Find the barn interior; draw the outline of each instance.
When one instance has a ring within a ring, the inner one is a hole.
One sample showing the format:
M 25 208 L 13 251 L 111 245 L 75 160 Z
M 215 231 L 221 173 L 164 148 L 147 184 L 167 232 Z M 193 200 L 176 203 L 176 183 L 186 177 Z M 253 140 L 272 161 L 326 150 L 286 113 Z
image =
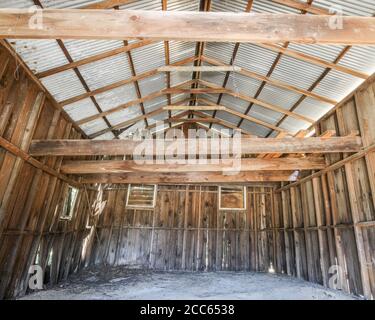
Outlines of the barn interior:
M 145 298 L 274 299 L 375 299 L 375 2 L 371 0 L 0 0 L 0 299 L 140 299 Z

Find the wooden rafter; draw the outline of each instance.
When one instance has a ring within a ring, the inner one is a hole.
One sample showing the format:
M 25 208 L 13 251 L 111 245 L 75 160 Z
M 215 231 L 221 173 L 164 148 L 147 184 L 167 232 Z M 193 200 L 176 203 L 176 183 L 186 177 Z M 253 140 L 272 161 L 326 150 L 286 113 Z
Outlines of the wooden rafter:
M 164 112 L 163 106 L 151 112 L 140 115 L 132 119 L 127 120 L 109 128 L 101 130 L 90 135 L 89 137 L 91 138 L 95 138 L 110 131 L 115 130 L 126 128 L 128 126 L 132 125 L 149 117 L 152 117 L 161 113 Z M 178 104 L 183 103 L 186 99 L 175 102 Z
M 107 9 L 116 8 L 114 7 L 125 5 L 129 3 L 135 2 L 137 0 L 105 0 L 103 1 L 99 1 L 101 2 L 91 4 L 81 7 L 81 9 Z
M 239 117 L 246 117 L 246 120 L 250 121 L 268 128 L 282 132 L 286 131 L 285 130 L 274 126 L 268 123 L 263 121 L 243 114 L 238 112 L 238 113 L 228 108 L 225 110 L 230 113 L 233 112 L 233 114 Z M 225 126 L 231 129 L 239 129 L 235 125 L 221 119 L 220 120 L 219 124 L 225 124 Z M 203 112 L 193 111 L 192 114 L 202 117 L 209 117 L 214 119 L 216 118 L 211 117 Z M 249 132 L 248 132 L 248 134 L 253 134 Z
M 211 83 L 207 81 L 199 80 L 200 83 L 211 88 L 219 90 L 223 90 L 223 93 L 227 94 L 239 99 L 253 103 L 270 110 L 293 117 L 293 118 L 304 121 L 311 124 L 315 122 L 314 120 L 299 114 L 290 111 L 283 108 L 254 98 L 238 92 L 236 92 L 230 89 L 225 89 L 213 83 Z
M 134 88 L 136 92 L 137 98 L 141 101 L 139 104 L 140 109 L 143 115 L 145 115 L 145 108 L 142 100 L 142 96 L 138 80 L 136 80 L 132 83 L 134 84 Z M 137 76 L 133 60 L 132 56 L 130 51 L 127 51 L 126 53 L 132 76 L 132 77 L 136 78 Z M 144 120 L 146 126 L 148 126 L 147 116 Z M 124 46 L 127 46 L 129 42 L 125 41 L 124 41 Z
M 272 130 L 276 130 L 276 131 L 288 133 L 288 132 L 283 129 L 280 128 L 268 123 L 253 117 L 249 116 L 225 106 L 221 105 L 220 104 L 221 109 L 217 109 L 217 110 L 224 111 L 228 113 L 236 116 L 249 121 L 257 124 L 263 126 Z M 197 100 L 212 106 L 216 108 L 216 105 L 211 101 L 207 99 L 203 98 L 198 98 Z M 236 128 L 238 127 L 234 126 L 232 127 Z
M 65 45 L 61 39 L 57 39 L 56 41 L 69 63 L 73 63 L 73 59 Z M 90 89 L 80 71 L 76 66 L 73 70 L 82 85 L 86 92 L 90 92 Z M 90 96 L 90 99 L 99 113 L 103 112 L 96 99 L 94 96 Z M 33 0 L 34 4 L 40 7 L 41 8 L 43 8 L 42 3 L 38 0 Z M 110 123 L 106 117 L 102 118 L 109 129 L 111 125 Z M 114 131 L 112 132 L 115 138 L 117 138 L 117 136 L 115 132 Z
M 260 81 L 263 81 L 271 85 L 287 90 L 300 94 L 305 95 L 316 100 L 324 102 L 333 105 L 337 105 L 338 101 L 331 99 L 309 91 L 297 87 L 269 77 L 261 75 L 252 71 L 242 68 L 238 72 L 239 74 L 256 79 Z M 203 56 L 202 60 L 208 63 L 216 65 L 226 66 L 226 64 L 221 61 L 209 57 Z
M 196 42 L 195 55 L 198 59 L 194 62 L 193 68 L 200 68 L 202 64 L 202 59 L 201 59 L 206 45 L 204 41 Z M 211 0 L 200 0 L 199 3 L 199 11 L 202 12 L 206 12 L 210 11 L 211 7 Z M 192 78 L 192 80 L 197 80 L 201 78 L 201 73 L 198 69 L 198 71 L 193 71 Z M 197 89 L 198 87 L 198 83 L 196 82 L 192 84 L 191 88 L 193 89 Z M 190 105 L 194 105 L 195 102 L 191 101 Z M 190 97 L 194 97 L 194 95 L 190 93 Z M 189 116 L 192 117 L 192 115 Z
M 231 123 L 221 119 L 219 119 L 219 121 L 217 124 L 221 126 L 222 128 L 227 129 L 238 129 L 235 125 Z M 199 111 L 193 111 L 192 114 L 192 116 L 196 115 L 202 118 L 214 118 L 207 114 L 203 112 Z M 241 132 L 241 133 L 246 135 L 253 136 L 253 133 L 250 132 L 242 129 Z
M 370 77 L 369 74 L 354 70 L 347 67 L 330 62 L 324 60 L 316 57 L 311 56 L 295 50 L 285 48 L 278 45 L 272 44 L 258 44 L 260 47 L 274 51 L 306 62 L 326 68 L 328 68 L 348 74 L 362 79 L 366 79 Z
M 270 68 L 267 74 L 267 77 L 270 78 L 276 69 L 283 56 L 283 52 L 279 52 L 273 63 Z M 257 98 L 260 96 L 267 83 L 267 82 L 263 80 L 254 97 Z M 304 8 L 309 8 L 312 6 L 313 0 L 308 0 L 305 4 Z M 250 103 L 248 107 L 245 112 L 245 114 L 248 114 L 251 110 L 254 105 L 254 103 Z M 283 48 L 288 48 L 291 42 L 287 42 L 283 44 Z M 305 15 L 308 11 L 302 8 L 301 13 L 303 15 Z M 241 119 L 238 123 L 238 127 L 242 126 L 243 119 Z M 328 12 L 325 14 L 329 14 Z
M 139 41 L 135 43 L 129 44 L 126 46 L 118 48 L 108 51 L 91 56 L 83 59 L 68 63 L 64 65 L 44 71 L 36 74 L 37 78 L 43 78 L 65 71 L 85 65 L 114 56 L 128 51 L 146 46 L 155 42 L 148 40 L 143 41 Z
M 302 43 L 341 44 L 352 45 L 356 44 L 365 45 L 375 44 L 375 20 L 371 17 L 363 17 L 343 16 L 343 28 L 339 30 L 330 27 L 331 16 L 321 15 L 282 15 L 262 14 L 250 15 L 246 13 L 191 12 L 165 11 L 107 10 L 53 9 L 43 9 L 43 29 L 30 28 L 29 22 L 34 13 L 24 9 L 1 9 L 0 14 L 0 38 L 27 39 L 102 39 L 113 40 L 136 39 L 194 41 L 240 42 L 263 43 L 276 43 L 288 41 Z
M 25 72 L 41 91 L 45 93 L 54 108 L 61 111 L 62 117 L 72 124 L 75 129 L 82 134 L 83 137 L 88 137 L 87 135 L 80 127 L 68 114 L 63 108 L 63 106 L 55 100 L 55 99 L 44 86 L 38 78 L 37 78 L 15 50 L 6 40 L 0 40 L 0 45 L 2 45 L 16 61 L 20 68 L 22 68 Z
M 271 0 L 276 3 L 277 3 L 296 9 L 310 13 L 314 14 L 323 15 L 327 15 L 331 14 L 330 11 L 323 8 L 316 7 L 311 4 L 312 1 L 308 1 L 311 3 L 293 0 Z
M 170 56 L 169 41 L 164 41 L 164 48 L 165 64 L 166 66 L 170 65 Z M 171 87 L 171 77 L 170 73 L 166 72 L 165 74 L 166 82 L 166 87 L 169 88 Z M 162 6 L 162 10 L 165 11 L 167 10 L 168 4 L 168 0 L 161 0 Z M 172 98 L 171 94 L 167 94 L 167 99 L 169 104 L 172 104 Z M 168 115 L 168 117 L 171 118 L 172 114 L 169 110 Z M 172 125 L 170 122 L 169 126 L 171 127 Z
M 233 52 L 230 60 L 229 65 L 233 65 L 238 52 L 239 46 L 240 48 L 240 44 L 238 41 L 234 46 Z M 248 0 L 247 5 L 245 9 L 246 14 L 247 13 L 251 12 L 253 6 L 254 0 Z M 228 82 L 230 74 L 230 72 L 227 72 L 224 78 L 223 84 L 222 87 L 225 88 Z M 217 100 L 217 104 L 220 104 L 223 96 L 224 95 L 220 94 Z M 217 113 L 216 110 L 213 114 L 214 119 L 215 118 Z
M 161 96 L 165 95 L 164 89 L 149 94 L 140 99 L 135 99 L 110 109 L 99 114 L 94 115 L 77 121 L 77 124 L 81 125 L 101 118 L 104 116 L 118 112 L 126 109 L 141 102 L 149 101 Z M 177 85 L 172 88 L 190 84 L 192 80 L 190 80 Z
M 314 90 L 325 77 L 329 74 L 332 69 L 330 68 L 326 68 L 319 78 L 310 86 L 308 90 L 310 91 Z M 333 63 L 337 64 L 340 60 L 342 60 L 347 52 L 353 47 L 349 46 L 348 46 L 343 49 Z M 303 96 L 294 104 L 290 110 L 292 111 L 296 110 L 299 105 L 304 101 L 306 97 L 304 96 Z M 277 126 L 279 126 L 284 122 L 286 118 L 284 116 L 278 121 Z M 270 132 L 269 136 L 273 132 Z
M 153 69 L 145 72 L 144 73 L 133 76 L 130 78 L 118 81 L 114 83 L 108 85 L 88 92 L 62 101 L 62 102 L 59 103 L 64 106 L 67 105 L 77 102 L 95 95 L 101 94 L 103 93 L 117 88 L 152 76 L 158 73 L 157 69 Z M 191 57 L 179 61 L 173 64 L 176 65 L 183 64 L 187 63 L 196 59 L 195 57 Z

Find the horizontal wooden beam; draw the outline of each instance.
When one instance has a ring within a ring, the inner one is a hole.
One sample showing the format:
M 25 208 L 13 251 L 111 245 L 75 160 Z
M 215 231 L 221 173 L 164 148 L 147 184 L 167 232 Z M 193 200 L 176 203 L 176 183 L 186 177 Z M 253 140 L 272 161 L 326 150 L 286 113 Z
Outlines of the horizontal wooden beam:
M 221 105 L 216 105 L 188 106 L 185 105 L 181 106 L 182 105 L 178 106 L 173 105 L 169 106 L 163 107 L 164 110 L 175 111 L 183 110 L 186 111 L 213 111 L 224 110 L 227 108 Z
M 236 183 L 265 182 L 293 182 L 297 180 L 298 174 L 288 171 L 279 171 L 275 172 L 269 171 L 261 172 L 243 172 L 233 175 L 224 175 L 220 173 L 211 172 L 187 173 L 156 173 L 135 173 L 113 174 L 94 174 L 82 175 L 79 181 L 83 184 L 94 184 L 98 183 L 107 184 L 179 184 L 214 184 L 223 183 L 227 184 Z
M 160 72 L 237 72 L 241 71 L 242 68 L 235 66 L 182 66 L 178 67 L 170 66 L 159 67 L 158 70 Z
M 357 45 L 370 45 L 375 44 L 375 19 L 371 17 L 362 17 L 344 16 L 341 30 L 334 28 L 334 21 L 331 15 L 262 14 L 217 12 L 152 11 L 130 10 L 93 10 L 71 9 L 42 9 L 43 23 L 41 28 L 31 28 L 30 23 L 35 17 L 35 13 L 27 9 L 1 9 L 0 14 L 0 38 L 27 39 L 102 39 L 113 40 L 138 39 L 191 41 L 273 43 L 288 42 L 338 44 Z
M 217 94 L 228 93 L 229 91 L 228 89 L 222 88 L 198 88 L 194 89 L 190 88 L 188 89 L 180 88 L 167 88 L 169 89 L 165 89 L 164 92 L 166 94 Z
M 348 137 L 333 137 L 327 138 L 323 137 L 299 138 L 242 138 L 240 148 L 241 154 L 256 154 L 279 153 L 285 154 L 300 153 L 336 153 L 343 152 L 347 153 L 354 152 L 358 152 L 362 146 L 362 142 L 360 137 L 346 136 Z M 30 147 L 29 152 L 32 156 L 79 156 L 102 155 L 133 155 L 135 150 L 143 143 L 152 144 L 154 152 L 157 145 L 163 145 L 167 148 L 175 142 L 168 140 L 160 141 L 155 139 L 147 140 L 119 139 L 121 140 L 88 140 L 33 140 Z M 210 146 L 218 146 L 221 140 L 214 138 L 208 141 L 213 144 L 208 143 L 208 153 L 220 154 L 220 150 Z M 185 146 L 184 150 L 188 150 L 189 140 L 185 139 L 183 141 Z M 236 140 L 231 139 L 227 140 L 231 149 Z M 204 141 L 200 139 L 196 139 L 197 144 Z
M 268 159 L 260 159 L 256 158 L 246 159 L 242 159 L 235 161 L 233 166 L 230 160 L 229 163 L 221 163 L 217 164 L 213 163 L 203 164 L 157 164 L 152 162 L 151 164 L 144 163 L 142 164 L 132 160 L 114 160 L 92 161 L 68 161 L 64 162 L 61 168 L 61 172 L 68 174 L 82 174 L 105 173 L 147 172 L 155 173 L 186 172 L 225 172 L 248 171 L 265 171 L 308 170 L 319 170 L 325 168 L 326 164 L 324 158 L 313 157 L 309 158 L 290 158 Z
M 168 122 L 181 122 L 189 124 L 190 123 L 195 123 L 199 122 L 204 123 L 219 123 L 219 119 L 211 118 L 201 118 L 177 119 L 169 118 L 163 121 Z
M 34 158 L 24 151 L 15 145 L 8 141 L 2 137 L 0 137 L 0 146 L 11 153 L 15 156 L 20 158 L 29 164 L 36 168 L 41 170 L 46 173 L 59 179 L 77 188 L 81 187 L 80 183 L 60 173 Z

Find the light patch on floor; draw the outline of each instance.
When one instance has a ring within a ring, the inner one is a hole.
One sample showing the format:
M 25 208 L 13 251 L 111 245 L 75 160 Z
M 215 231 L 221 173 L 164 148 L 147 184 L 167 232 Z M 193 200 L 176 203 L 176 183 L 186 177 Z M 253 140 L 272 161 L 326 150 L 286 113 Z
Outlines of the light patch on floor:
M 21 299 L 37 300 L 41 299 L 66 300 L 108 299 L 119 300 L 143 299 L 147 300 L 172 299 L 180 300 L 203 299 L 215 300 L 240 299 L 269 300 L 289 300 L 293 299 L 304 300 L 352 300 L 356 298 L 342 292 L 328 289 L 318 285 L 286 276 L 267 273 L 237 272 L 171 272 L 140 270 L 129 269 L 119 267 L 113 268 L 87 270 L 71 277 L 68 282 L 50 289 L 31 294 Z

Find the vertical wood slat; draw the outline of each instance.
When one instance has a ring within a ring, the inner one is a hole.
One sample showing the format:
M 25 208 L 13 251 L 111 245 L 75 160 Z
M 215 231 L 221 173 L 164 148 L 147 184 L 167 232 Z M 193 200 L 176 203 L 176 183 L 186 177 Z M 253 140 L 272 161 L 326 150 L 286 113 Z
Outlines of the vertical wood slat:
M 273 227 L 274 219 L 271 214 L 273 210 L 271 189 L 252 188 L 247 191 L 254 210 L 253 218 L 259 222 L 250 221 L 247 217 L 252 209 L 249 206 L 247 211 L 232 212 L 219 210 L 217 205 L 218 187 L 196 186 L 187 186 L 182 189 L 172 186 L 159 186 L 156 208 L 148 211 L 150 213 L 149 224 L 140 219 L 142 210 L 135 211 L 126 207 L 123 198 L 113 201 L 109 201 L 104 215 L 100 217 L 97 227 L 101 240 L 95 240 L 98 252 L 107 252 L 92 263 L 114 265 L 118 259 L 107 259 L 108 245 L 113 242 L 122 244 L 114 246 L 115 250 L 124 250 L 129 254 L 117 264 L 139 267 L 144 266 L 138 264 L 137 259 L 143 252 L 151 252 L 145 265 L 150 269 L 173 270 L 191 270 L 195 271 L 212 270 L 252 270 L 250 258 L 250 244 L 247 244 L 250 238 L 250 234 L 257 234 L 259 239 L 258 244 L 255 248 L 258 264 L 255 268 L 262 271 L 267 271 L 271 264 L 276 265 L 276 256 L 274 246 Z M 139 243 L 144 232 L 149 232 L 150 236 L 143 246 L 139 246 L 132 239 L 136 238 Z M 117 199 L 120 190 L 105 191 L 107 199 Z M 119 222 L 115 215 L 132 217 L 129 224 Z M 119 200 L 119 210 L 113 210 Z M 120 189 L 125 189 L 127 185 L 120 185 Z M 104 243 L 104 248 L 100 249 L 100 243 Z M 123 239 L 119 240 L 119 233 Z M 114 252 L 115 256 L 121 254 Z
M 364 296 L 369 299 L 375 297 L 375 267 L 373 263 L 375 246 L 375 230 L 373 224 L 375 217 L 375 152 L 369 152 L 362 158 L 347 162 L 344 166 L 291 187 L 281 192 L 282 206 L 285 228 L 288 209 L 288 196 L 292 197 L 292 205 L 293 215 L 298 215 L 300 205 L 310 215 L 304 215 L 306 221 L 311 225 L 311 217 L 315 216 L 318 235 L 320 266 L 323 284 L 330 284 L 332 274 L 326 272 L 332 272 L 330 266 L 337 265 L 344 271 L 342 282 L 342 289 L 346 292 Z M 344 136 L 359 130 L 364 143 L 364 147 L 368 147 L 375 143 L 375 85 L 373 80 L 366 83 L 342 104 L 316 124 L 316 134 L 329 130 L 335 130 L 338 135 Z M 335 163 L 351 155 L 349 154 L 325 155 L 328 165 Z M 297 265 L 301 270 L 300 261 L 306 255 L 299 249 L 300 244 L 297 240 L 293 245 L 297 255 L 295 259 Z M 315 250 L 311 240 L 306 239 L 308 259 L 315 258 L 309 255 Z M 299 199 L 295 194 L 298 189 L 302 190 L 303 198 Z M 308 226 L 304 225 L 305 235 L 312 234 Z M 313 262 L 309 261 L 309 275 L 314 277 L 311 269 Z M 311 210 L 310 199 L 313 199 L 314 211 Z M 294 225 L 292 230 L 298 235 Z M 293 200 L 298 199 L 293 205 Z
M 82 225 L 86 213 L 75 212 L 72 221 L 65 223 L 70 226 L 58 229 L 61 204 L 64 200 L 61 191 L 66 184 L 58 177 L 52 176 L 26 162 L 23 158 L 17 156 L 0 147 L 0 198 L 1 202 L 0 217 L 0 299 L 5 297 L 9 298 L 24 294 L 28 291 L 29 266 L 34 263 L 38 252 L 39 264 L 45 268 L 48 264 L 48 255 L 50 250 L 54 249 L 53 266 L 59 272 L 52 275 L 55 282 L 78 266 L 79 260 L 77 253 L 80 249 L 82 244 Z M 0 136 L 26 153 L 31 140 L 37 138 L 82 138 L 63 117 L 60 110 L 56 111 L 51 102 L 22 68 L 17 70 L 15 61 L 4 48 L 0 46 L 0 71 L 5 85 L 0 88 Z M 62 157 L 45 159 L 41 159 L 41 163 L 58 171 L 62 161 Z M 60 237 L 54 236 L 58 233 L 67 233 L 66 240 L 59 243 Z M 77 210 L 83 207 L 83 203 L 79 197 L 77 206 Z M 61 134 L 55 136 L 55 132 L 66 132 L 65 136 Z M 46 281 L 51 274 L 46 271 Z

